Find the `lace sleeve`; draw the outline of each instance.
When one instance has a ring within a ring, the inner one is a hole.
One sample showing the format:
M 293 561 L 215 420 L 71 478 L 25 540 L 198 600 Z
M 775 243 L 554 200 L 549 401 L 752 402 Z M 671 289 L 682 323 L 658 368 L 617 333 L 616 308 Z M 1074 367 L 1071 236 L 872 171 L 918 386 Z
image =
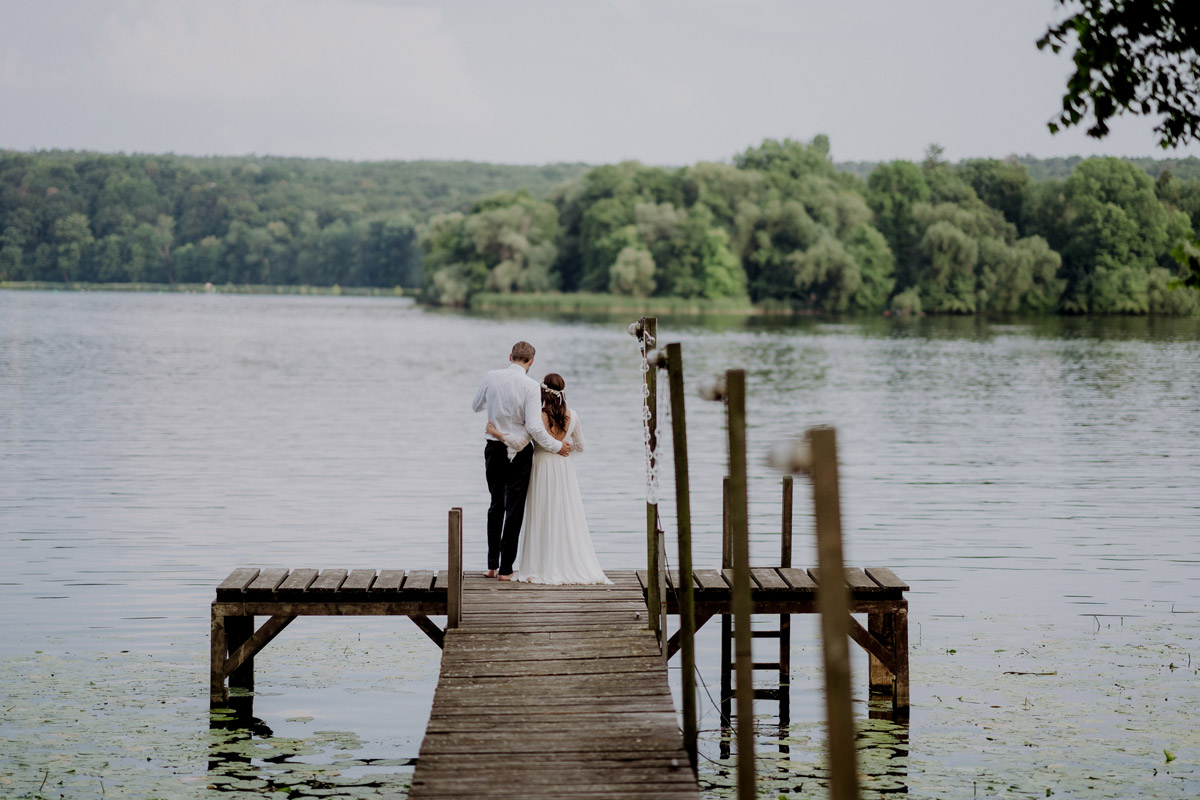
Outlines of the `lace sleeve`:
M 503 441 L 507 447 L 508 460 L 512 461 L 516 455 L 526 448 L 532 440 L 530 435 L 526 430 L 522 429 L 516 433 L 503 435 Z
M 573 409 L 571 412 L 574 424 L 570 442 L 572 455 L 576 453 L 583 453 L 585 446 L 580 417 Z

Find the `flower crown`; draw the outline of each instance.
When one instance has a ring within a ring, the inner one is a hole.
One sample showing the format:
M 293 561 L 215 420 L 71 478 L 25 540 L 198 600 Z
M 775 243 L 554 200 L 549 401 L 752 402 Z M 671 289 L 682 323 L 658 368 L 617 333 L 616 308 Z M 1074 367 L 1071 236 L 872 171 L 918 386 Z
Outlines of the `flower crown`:
M 562 395 L 561 391 L 547 386 L 544 382 L 541 385 L 541 389 L 551 394 L 556 398 L 561 399 Z

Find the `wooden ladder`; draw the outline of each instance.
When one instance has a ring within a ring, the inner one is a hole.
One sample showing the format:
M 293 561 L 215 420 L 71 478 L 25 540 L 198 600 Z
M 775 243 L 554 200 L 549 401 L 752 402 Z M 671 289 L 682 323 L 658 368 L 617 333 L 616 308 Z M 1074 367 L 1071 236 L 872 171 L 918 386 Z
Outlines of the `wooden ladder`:
M 756 700 L 773 700 L 779 703 L 778 717 L 781 729 L 790 724 L 791 614 L 779 614 L 778 628 L 751 630 L 752 639 L 778 639 L 778 661 L 752 661 L 753 671 L 777 672 L 779 684 L 774 688 L 755 688 L 753 695 Z M 736 696 L 733 678 L 734 665 L 733 646 L 735 634 L 730 614 L 721 614 L 721 654 L 722 664 L 720 702 L 721 723 L 723 727 L 731 727 L 733 702 Z M 780 567 L 792 568 L 793 484 L 792 476 L 784 476 L 782 488 L 781 547 Z M 723 534 L 722 565 L 724 571 L 732 569 L 732 545 L 729 527 L 729 477 L 723 481 Z M 729 741 L 723 738 L 721 743 L 722 757 L 728 757 Z

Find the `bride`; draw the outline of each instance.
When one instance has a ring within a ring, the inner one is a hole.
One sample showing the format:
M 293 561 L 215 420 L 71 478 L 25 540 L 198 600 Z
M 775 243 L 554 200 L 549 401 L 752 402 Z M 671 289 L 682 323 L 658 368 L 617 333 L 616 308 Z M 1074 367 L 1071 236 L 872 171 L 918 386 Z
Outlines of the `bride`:
M 612 584 L 601 568 L 595 553 L 583 509 L 575 468 L 571 456 L 583 451 L 584 443 L 578 413 L 566 406 L 563 378 L 554 372 L 545 376 L 541 385 L 542 415 L 546 430 L 559 441 L 569 441 L 572 455 L 564 458 L 535 446 L 518 559 L 512 580 L 542 584 Z M 489 420 L 486 432 L 507 444 L 510 460 L 530 442 L 527 432 L 505 436 Z

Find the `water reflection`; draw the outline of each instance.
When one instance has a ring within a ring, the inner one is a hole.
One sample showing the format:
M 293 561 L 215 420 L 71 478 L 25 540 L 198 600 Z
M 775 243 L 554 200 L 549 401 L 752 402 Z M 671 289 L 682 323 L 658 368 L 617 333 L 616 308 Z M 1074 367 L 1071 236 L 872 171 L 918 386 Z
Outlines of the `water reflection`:
M 829 796 L 829 775 L 824 755 L 826 743 L 821 723 L 807 722 L 776 726 L 760 721 L 756 734 L 756 782 L 758 796 L 782 796 L 823 800 Z M 910 734 L 908 725 L 872 716 L 856 722 L 857 768 L 860 796 L 863 800 L 909 794 L 911 781 Z M 705 797 L 737 797 L 737 761 L 730 753 L 734 748 L 735 734 L 727 730 L 701 732 L 709 746 L 716 739 L 720 758 L 701 760 L 700 781 Z
M 354 732 L 322 730 L 302 738 L 277 737 L 262 721 L 229 708 L 211 710 L 210 715 L 209 753 L 207 774 L 208 788 L 222 793 L 259 794 L 286 793 L 288 797 L 322 797 L 359 798 L 403 795 L 407 793 L 415 759 L 388 759 L 365 757 L 355 754 L 365 745 Z

